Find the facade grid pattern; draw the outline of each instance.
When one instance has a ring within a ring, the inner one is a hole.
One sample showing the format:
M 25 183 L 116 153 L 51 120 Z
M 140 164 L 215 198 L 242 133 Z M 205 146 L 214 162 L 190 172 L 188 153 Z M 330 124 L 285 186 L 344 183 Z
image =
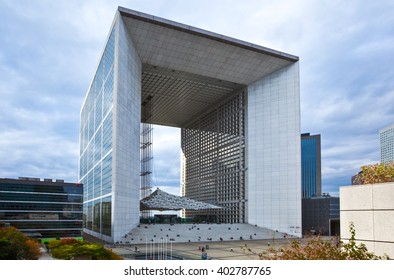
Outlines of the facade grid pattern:
M 302 200 L 302 227 L 305 234 L 311 230 L 323 235 L 332 235 L 332 232 L 330 232 L 330 222 L 333 220 L 339 220 L 340 214 L 340 201 L 339 197 L 319 196 L 320 197 L 304 198 Z
M 141 174 L 140 172 L 141 180 L 141 193 L 140 198 L 143 199 L 151 194 L 152 190 L 152 172 L 153 150 L 153 130 L 151 122 L 150 124 L 152 113 L 152 96 L 148 96 L 142 103 L 141 124 L 141 162 Z M 141 218 L 149 218 L 152 212 L 148 210 L 141 210 Z
M 394 125 L 391 125 L 391 126 L 384 128 L 379 131 L 380 141 L 380 146 L 381 162 L 384 163 L 394 161 Z
M 66 183 L 62 180 L 53 181 L 50 179 L 41 180 L 37 178 L 22 178 L 18 179 L 0 179 L 0 222 L 13 226 L 22 232 L 28 234 L 40 234 L 42 238 L 78 237 L 82 237 L 82 215 L 83 189 L 80 184 L 70 183 Z
M 199 118 L 186 128 L 182 128 L 182 150 L 184 157 L 183 161 L 184 166 L 183 193 L 186 197 L 223 207 L 223 209 L 217 210 L 185 211 L 186 218 L 195 218 L 203 221 L 233 223 L 245 223 L 245 115 L 246 105 L 245 100 L 246 96 L 245 91 L 241 91 L 219 105 L 209 113 Z
M 302 165 L 301 163 L 302 175 L 302 198 L 309 198 L 313 196 L 321 196 L 321 150 L 320 135 L 311 135 L 308 133 L 304 133 L 306 134 L 301 134 L 301 157 Z
M 84 192 L 83 221 L 85 229 L 106 235 L 111 236 L 111 208 L 112 174 L 113 116 L 114 74 L 115 32 L 112 30 L 96 73 L 87 95 L 81 111 L 80 152 L 79 179 L 84 185 Z

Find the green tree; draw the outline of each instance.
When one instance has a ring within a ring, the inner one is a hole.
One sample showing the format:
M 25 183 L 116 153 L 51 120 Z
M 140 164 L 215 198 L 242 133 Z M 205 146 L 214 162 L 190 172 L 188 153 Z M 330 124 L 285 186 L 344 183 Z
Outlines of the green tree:
M 0 227 L 0 259 L 5 260 L 35 260 L 39 258 L 41 254 L 39 245 L 36 241 L 29 238 L 14 227 Z

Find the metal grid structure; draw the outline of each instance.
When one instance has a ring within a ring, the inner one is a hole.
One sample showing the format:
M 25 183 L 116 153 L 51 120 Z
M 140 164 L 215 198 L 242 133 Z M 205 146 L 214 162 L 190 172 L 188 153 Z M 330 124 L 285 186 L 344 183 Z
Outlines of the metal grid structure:
M 183 127 L 192 121 L 209 107 L 229 95 L 233 92 L 242 89 L 244 85 L 239 84 L 198 75 L 145 64 L 143 64 L 142 71 L 142 100 L 146 100 L 149 96 L 153 96 L 154 102 L 151 109 L 155 113 L 151 115 L 150 122 L 154 124 L 178 127 Z
M 141 174 L 141 189 L 140 198 L 143 199 L 151 194 L 152 184 L 152 172 L 153 150 L 153 145 L 152 147 L 153 139 L 153 130 L 152 125 L 150 122 L 152 114 L 152 96 L 148 95 L 142 103 L 141 134 Z M 145 218 L 149 218 L 150 214 L 151 214 L 149 210 L 142 210 L 141 213 L 141 217 Z
M 216 210 L 185 211 L 185 217 L 190 218 L 195 218 L 205 221 L 212 222 L 241 223 L 245 222 L 245 131 L 246 95 L 245 90 L 237 93 L 214 108 L 210 112 L 199 118 L 181 131 L 182 137 L 181 147 L 185 157 L 183 161 L 185 167 L 184 196 L 197 200 L 220 206 L 224 209 Z

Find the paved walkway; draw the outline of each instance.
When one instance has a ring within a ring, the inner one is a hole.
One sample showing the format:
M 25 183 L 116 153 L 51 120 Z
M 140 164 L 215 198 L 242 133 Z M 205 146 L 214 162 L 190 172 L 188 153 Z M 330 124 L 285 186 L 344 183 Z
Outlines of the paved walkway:
M 193 224 L 142 224 L 120 239 L 120 241 L 113 245 L 111 249 L 116 253 L 127 259 L 135 259 L 139 256 L 144 259 L 148 256 L 152 258 L 155 253 L 159 251 L 159 255 L 176 256 L 182 259 L 192 260 L 201 258 L 203 248 L 209 259 L 237 260 L 246 259 L 259 259 L 258 254 L 272 246 L 281 246 L 288 244 L 290 236 L 282 233 L 248 224 L 237 224 L 195 223 Z
M 215 241 L 226 241 L 249 240 L 265 240 L 275 238 L 275 239 L 285 237 L 285 234 L 267 229 L 248 224 L 226 224 L 206 223 L 200 224 L 194 223 L 196 224 L 142 224 L 137 227 L 120 239 L 119 244 L 127 245 L 134 244 L 144 244 L 147 242 L 156 242 L 159 240 L 167 240 L 176 243 L 200 242 Z
M 122 256 L 126 259 L 134 259 L 138 256 L 141 256 L 144 260 L 146 256 L 150 257 L 155 252 L 159 252 L 162 259 L 163 255 L 180 257 L 181 259 L 192 260 L 196 260 L 201 259 L 202 249 L 203 247 L 209 259 L 226 260 L 258 260 L 260 255 L 257 255 L 271 247 L 279 248 L 292 242 L 288 239 L 278 239 L 274 241 L 268 240 L 229 241 L 217 242 L 202 242 L 180 243 L 155 243 L 152 247 L 152 244 L 126 245 L 119 247 L 111 248 L 114 252 Z M 138 251 L 135 251 L 136 246 Z
M 152 255 L 159 253 L 161 259 L 167 259 L 163 256 L 175 256 L 181 259 L 192 260 L 201 259 L 203 252 L 203 247 L 208 259 L 227 260 L 259 260 L 259 254 L 271 247 L 279 248 L 291 243 L 292 237 L 284 234 L 252 225 L 244 224 L 174 224 L 170 225 L 166 224 L 155 224 L 146 225 L 142 224 L 121 239 L 123 240 L 117 244 L 106 244 L 101 240 L 88 235 L 83 236 L 88 241 L 94 243 L 101 243 L 126 259 L 147 258 L 157 258 Z M 53 259 L 46 251 L 43 246 L 41 260 L 46 260 Z M 302 242 L 306 240 L 296 238 Z
M 42 254 L 39 259 L 40 260 L 54 260 L 54 259 L 47 251 L 45 245 L 41 244 L 40 246 L 40 250 Z

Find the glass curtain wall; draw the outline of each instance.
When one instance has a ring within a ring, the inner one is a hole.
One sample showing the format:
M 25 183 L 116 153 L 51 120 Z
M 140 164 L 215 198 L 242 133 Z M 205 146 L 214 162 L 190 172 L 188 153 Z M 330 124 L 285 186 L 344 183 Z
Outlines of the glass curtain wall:
M 113 114 L 112 114 L 114 90 L 114 63 L 115 41 L 115 33 L 113 28 L 110 35 L 96 73 L 85 100 L 81 113 L 80 166 L 80 171 L 79 176 L 84 185 L 84 204 L 83 208 L 84 216 L 84 228 L 107 236 L 111 236 L 112 166 L 112 128 Z
M 301 142 L 302 150 L 302 198 L 309 198 L 313 196 L 317 193 L 317 180 L 316 176 L 317 168 L 317 157 L 316 148 L 317 144 L 315 138 L 303 138 Z
M 57 184 L 38 183 L 30 184 L 16 180 L 13 182 L 0 182 L 0 221 L 15 227 L 21 231 L 27 233 L 40 233 L 43 238 L 70 237 L 80 237 L 82 228 L 82 187 L 79 185 L 67 185 Z

